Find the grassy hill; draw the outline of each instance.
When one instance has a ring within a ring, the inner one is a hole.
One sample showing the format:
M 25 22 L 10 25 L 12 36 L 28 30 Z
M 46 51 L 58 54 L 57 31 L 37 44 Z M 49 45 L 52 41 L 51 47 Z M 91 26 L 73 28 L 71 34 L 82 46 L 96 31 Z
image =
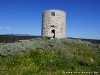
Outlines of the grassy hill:
M 88 41 L 94 44 L 100 44 L 100 39 L 87 39 L 79 38 L 75 38 L 67 37 L 70 39 L 79 39 L 83 41 Z
M 60 39 L 55 39 L 39 38 L 36 38 L 28 40 L 23 40 L 18 42 L 12 43 L 0 43 L 0 75 L 99 75 L 100 71 L 100 45 L 98 44 L 92 44 L 91 42 L 83 41 L 76 39 L 66 39 L 68 38 Z M 83 72 L 92 72 L 85 74 L 87 73 L 82 74 L 82 71 Z M 73 72 L 81 72 L 81 73 L 76 73 L 76 74 Z M 72 73 L 66 74 L 68 72 L 72 72 Z M 94 73 L 94 72 L 98 72 L 99 73 Z

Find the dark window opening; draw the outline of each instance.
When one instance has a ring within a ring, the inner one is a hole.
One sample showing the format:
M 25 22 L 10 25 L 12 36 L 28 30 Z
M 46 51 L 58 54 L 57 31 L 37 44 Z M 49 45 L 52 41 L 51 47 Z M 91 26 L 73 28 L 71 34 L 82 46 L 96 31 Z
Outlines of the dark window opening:
M 55 37 L 55 31 L 54 28 L 51 32 L 54 34 L 53 37 L 54 39 Z
M 55 16 L 55 12 L 51 12 L 52 16 Z
M 54 25 L 51 25 L 51 27 L 54 27 Z

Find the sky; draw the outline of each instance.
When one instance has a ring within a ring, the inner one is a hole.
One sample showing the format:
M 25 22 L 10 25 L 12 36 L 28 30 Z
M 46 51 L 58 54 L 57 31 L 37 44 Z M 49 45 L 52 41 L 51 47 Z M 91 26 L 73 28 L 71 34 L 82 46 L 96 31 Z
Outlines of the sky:
M 42 12 L 49 9 L 57 9 L 65 11 L 67 15 L 66 20 L 66 37 L 83 38 L 96 39 L 100 39 L 100 0 L 0 0 L 0 34 L 26 34 L 37 35 L 41 35 L 42 17 Z

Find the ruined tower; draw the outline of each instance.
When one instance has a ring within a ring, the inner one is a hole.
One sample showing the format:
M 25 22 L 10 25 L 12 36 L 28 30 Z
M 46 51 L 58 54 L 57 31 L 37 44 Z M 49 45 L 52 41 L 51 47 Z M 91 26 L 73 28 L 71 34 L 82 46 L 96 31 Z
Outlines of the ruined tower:
M 47 10 L 42 13 L 42 34 L 41 32 L 42 36 L 42 37 L 46 37 L 57 38 L 65 38 L 66 36 L 66 13 L 64 11 L 52 9 L 51 10 Z

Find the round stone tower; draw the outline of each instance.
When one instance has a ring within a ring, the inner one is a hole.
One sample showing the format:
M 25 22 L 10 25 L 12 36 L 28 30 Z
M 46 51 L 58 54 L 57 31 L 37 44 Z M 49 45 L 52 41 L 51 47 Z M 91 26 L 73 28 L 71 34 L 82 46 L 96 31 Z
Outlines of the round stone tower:
M 57 38 L 65 38 L 66 36 L 66 13 L 64 11 L 52 9 L 51 10 L 47 10 L 42 13 L 42 37 L 46 37 Z

